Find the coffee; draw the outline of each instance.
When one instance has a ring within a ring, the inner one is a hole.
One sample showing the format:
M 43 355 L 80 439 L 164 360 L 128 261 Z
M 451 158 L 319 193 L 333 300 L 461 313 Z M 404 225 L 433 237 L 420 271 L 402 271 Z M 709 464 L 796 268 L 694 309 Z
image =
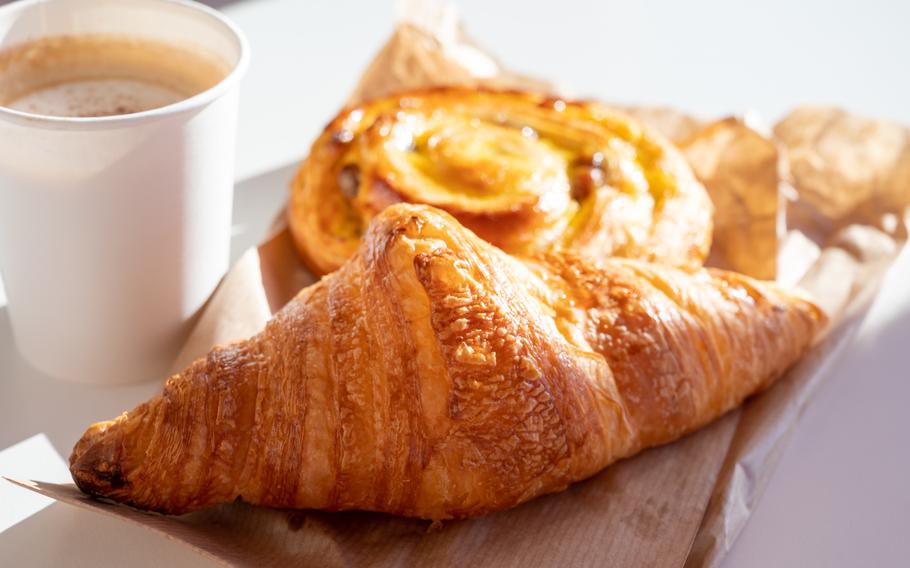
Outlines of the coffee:
M 154 40 L 117 35 L 85 34 L 79 35 L 45 37 L 0 51 L 0 105 L 33 114 L 72 117 L 93 117 L 130 114 L 169 105 L 204 91 L 221 81 L 231 71 L 226 62 L 198 49 L 173 45 Z

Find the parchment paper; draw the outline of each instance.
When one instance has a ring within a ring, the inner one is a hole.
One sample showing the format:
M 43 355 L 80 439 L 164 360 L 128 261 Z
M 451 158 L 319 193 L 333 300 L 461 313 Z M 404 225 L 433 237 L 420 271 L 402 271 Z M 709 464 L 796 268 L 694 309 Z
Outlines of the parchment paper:
M 764 489 L 790 431 L 828 369 L 849 344 L 891 264 L 906 241 L 910 213 L 910 132 L 899 125 L 858 117 L 837 109 L 808 107 L 795 110 L 772 129 L 750 114 L 709 121 L 669 109 L 631 107 L 626 109 L 676 142 L 708 189 L 717 208 L 715 236 L 709 264 L 803 287 L 816 297 L 833 322 L 814 348 L 774 387 L 713 424 L 677 442 L 623 461 L 560 494 L 543 497 L 514 509 L 474 520 L 448 523 L 435 529 L 429 523 L 368 513 L 285 512 L 234 504 L 182 517 L 165 517 L 91 499 L 69 486 L 30 482 L 22 485 L 65 502 L 121 518 L 182 541 L 214 560 L 239 566 L 398 566 L 421 565 L 517 566 L 717 566 L 738 535 Z M 408 87 L 435 84 L 463 84 L 555 90 L 552 84 L 512 74 L 465 37 L 451 8 L 406 1 L 401 25 L 365 72 L 351 100 L 358 100 Z M 217 289 L 176 364 L 178 369 L 213 346 L 257 332 L 271 315 L 314 278 L 299 263 L 282 216 L 269 239 L 243 256 Z

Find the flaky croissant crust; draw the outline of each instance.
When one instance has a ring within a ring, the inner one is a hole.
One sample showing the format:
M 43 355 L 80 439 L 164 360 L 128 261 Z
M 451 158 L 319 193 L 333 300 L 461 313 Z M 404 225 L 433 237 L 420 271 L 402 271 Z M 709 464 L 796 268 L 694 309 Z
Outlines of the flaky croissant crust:
M 598 259 L 616 256 L 654 260 L 681 266 L 700 266 L 710 246 L 712 207 L 704 188 L 696 181 L 687 164 L 671 144 L 618 111 L 590 102 L 577 102 L 526 92 L 503 92 L 440 88 L 386 97 L 345 110 L 332 121 L 315 143 L 293 182 L 289 218 L 296 243 L 309 267 L 319 275 L 333 271 L 355 252 L 370 219 L 386 207 L 397 202 L 424 203 L 446 210 L 478 235 L 512 254 L 528 255 L 561 246 Z
M 70 459 L 72 475 L 81 490 L 142 508 L 169 513 L 183 513 L 239 499 L 253 504 L 285 508 L 362 509 L 430 519 L 470 517 L 513 506 L 592 475 L 609 464 L 651 446 L 672 441 L 714 419 L 773 382 L 806 349 L 824 317 L 812 303 L 773 285 L 717 270 L 687 271 L 623 258 L 595 264 L 565 252 L 519 261 L 481 240 L 444 212 L 426 206 L 396 205 L 376 216 L 358 253 L 338 271 L 305 289 L 252 339 L 215 349 L 167 382 L 163 394 L 112 421 L 92 425 L 77 444 Z

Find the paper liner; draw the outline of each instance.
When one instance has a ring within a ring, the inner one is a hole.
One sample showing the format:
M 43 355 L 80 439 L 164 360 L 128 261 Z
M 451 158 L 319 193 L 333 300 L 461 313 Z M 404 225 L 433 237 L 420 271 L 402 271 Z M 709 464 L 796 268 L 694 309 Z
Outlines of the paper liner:
M 515 567 L 562 565 L 681 566 L 710 497 L 736 418 L 732 415 L 684 439 L 613 466 L 586 482 L 574 485 L 562 493 L 538 498 L 520 507 L 468 521 L 449 522 L 436 529 L 429 522 L 364 512 L 328 513 L 316 511 L 279 511 L 237 503 L 179 517 L 163 516 L 89 498 L 70 485 L 25 482 L 20 484 L 61 501 L 115 516 L 182 541 L 211 557 L 235 566 L 482 566 Z
M 714 199 L 716 229 L 709 263 L 803 287 L 830 314 L 831 326 L 811 352 L 771 389 L 694 435 L 621 462 L 559 494 L 538 498 L 513 510 L 433 528 L 428 523 L 368 513 L 283 512 L 236 504 L 182 517 L 165 517 L 91 499 L 70 486 L 34 483 L 22 485 L 59 500 L 122 518 L 182 541 L 210 557 L 232 565 L 277 566 L 308 563 L 331 566 L 463 565 L 518 566 L 565 565 L 664 566 L 717 566 L 742 529 L 766 485 L 790 431 L 828 369 L 851 342 L 886 272 L 906 242 L 910 200 L 910 132 L 898 125 L 859 117 L 836 109 L 808 107 L 796 110 L 771 130 L 749 115 L 707 121 L 667 108 L 632 108 L 626 110 L 676 142 Z M 357 101 L 412 87 L 441 83 L 555 90 L 552 84 L 512 74 L 465 37 L 451 9 L 405 1 L 402 24 L 366 70 L 350 101 Z M 241 339 L 261 329 L 271 314 L 314 279 L 300 264 L 282 216 L 268 240 L 241 258 L 215 292 L 178 361 L 178 369 L 216 344 Z

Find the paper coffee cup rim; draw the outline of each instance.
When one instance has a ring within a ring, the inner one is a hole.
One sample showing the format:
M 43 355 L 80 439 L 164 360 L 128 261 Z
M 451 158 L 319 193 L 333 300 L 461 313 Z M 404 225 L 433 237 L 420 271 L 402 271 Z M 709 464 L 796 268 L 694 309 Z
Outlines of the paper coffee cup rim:
M 200 12 L 214 19 L 230 33 L 237 45 L 239 56 L 232 68 L 217 84 L 195 95 L 167 105 L 135 113 L 93 117 L 71 117 L 36 114 L 22 111 L 0 105 L 0 118 L 31 126 L 55 129 L 66 129 L 107 128 L 133 125 L 198 109 L 212 102 L 234 87 L 245 74 L 249 66 L 250 52 L 249 44 L 245 35 L 236 24 L 217 10 L 194 0 L 143 0 L 165 4 L 177 5 Z M 8 12 L 44 2 L 47 0 L 19 0 L 0 7 L 0 16 Z

